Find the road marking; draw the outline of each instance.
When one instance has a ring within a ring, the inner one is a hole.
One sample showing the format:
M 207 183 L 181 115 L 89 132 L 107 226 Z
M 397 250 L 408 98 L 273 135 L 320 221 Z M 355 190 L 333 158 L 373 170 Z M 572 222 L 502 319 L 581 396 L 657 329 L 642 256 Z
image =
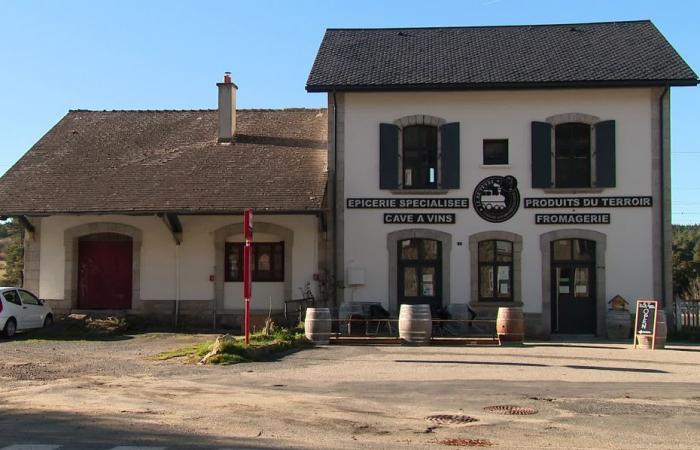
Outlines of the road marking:
M 38 445 L 30 444 L 23 444 L 21 445 L 13 445 L 4 447 L 0 450 L 55 450 L 60 448 L 60 445 L 50 445 L 36 444 Z

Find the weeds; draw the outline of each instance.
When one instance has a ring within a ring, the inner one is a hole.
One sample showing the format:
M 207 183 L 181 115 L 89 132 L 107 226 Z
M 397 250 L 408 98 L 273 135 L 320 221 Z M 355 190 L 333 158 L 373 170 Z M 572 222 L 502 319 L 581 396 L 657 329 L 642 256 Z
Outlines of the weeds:
M 155 356 L 155 360 L 165 360 L 182 357 L 188 362 L 193 363 L 200 361 L 206 357 L 204 363 L 224 365 L 266 360 L 270 359 L 283 352 L 293 349 L 305 347 L 309 345 L 300 329 L 290 329 L 268 326 L 263 331 L 251 334 L 250 339 L 250 344 L 246 345 L 242 337 L 222 336 L 214 341 L 209 341 L 161 353 Z

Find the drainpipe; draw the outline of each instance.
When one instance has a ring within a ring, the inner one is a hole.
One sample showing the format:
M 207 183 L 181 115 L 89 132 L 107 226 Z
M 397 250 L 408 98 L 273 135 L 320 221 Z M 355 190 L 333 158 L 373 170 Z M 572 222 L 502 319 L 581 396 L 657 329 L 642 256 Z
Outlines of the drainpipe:
M 661 237 L 661 250 L 660 254 L 661 262 L 661 281 L 662 287 L 661 298 L 664 310 L 666 307 L 666 261 L 665 257 L 666 253 L 665 242 L 666 230 L 666 226 L 665 218 L 666 214 L 664 196 L 665 198 L 665 166 L 664 162 L 665 158 L 664 151 L 664 100 L 669 91 L 669 86 L 666 85 L 659 99 L 659 124 L 660 168 L 660 205 L 661 225 L 660 229 Z
M 176 290 L 175 297 L 175 312 L 174 323 L 175 329 L 178 329 L 179 321 L 179 314 L 180 292 L 180 250 L 180 244 L 176 242 L 175 251 L 175 286 Z
M 333 197 L 333 209 L 332 213 L 333 223 L 332 227 L 333 233 L 333 243 L 332 247 L 333 251 L 332 259 L 333 285 L 333 306 L 338 307 L 338 300 L 337 273 L 338 269 L 337 258 L 337 242 L 338 238 L 337 233 L 337 157 L 337 139 L 338 135 L 337 130 L 337 117 L 338 113 L 336 91 L 333 91 L 333 160 Z

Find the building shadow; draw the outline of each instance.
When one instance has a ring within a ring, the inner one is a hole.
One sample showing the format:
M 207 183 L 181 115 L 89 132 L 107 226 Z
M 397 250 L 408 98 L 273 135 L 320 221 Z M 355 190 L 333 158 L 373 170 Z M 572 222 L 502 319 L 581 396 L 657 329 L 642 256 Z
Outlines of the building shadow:
M 471 361 L 449 360 L 394 360 L 394 362 L 401 363 L 435 364 L 452 364 L 475 365 L 489 365 L 512 366 L 537 367 L 552 367 L 546 364 L 530 363 L 502 362 L 480 361 Z
M 227 449 L 248 449 L 255 450 L 291 448 L 302 450 L 312 447 L 290 447 L 285 443 L 276 443 L 273 439 L 265 437 L 265 428 L 261 425 L 261 435 L 257 437 L 244 437 L 226 438 L 202 432 L 191 431 L 191 425 L 188 431 L 177 431 L 177 428 L 167 424 L 159 425 L 125 414 L 117 416 L 110 414 L 97 417 L 63 411 L 39 411 L 6 409 L 0 410 L 0 436 L 3 436 L 0 448 L 15 445 L 21 445 L 25 448 L 31 448 L 31 445 L 48 445 L 61 446 L 60 450 L 83 450 L 99 448 L 113 448 L 119 446 L 163 447 L 167 449 L 200 449 L 204 450 Z
M 594 366 L 584 365 L 564 365 L 563 367 L 574 369 L 592 370 L 607 371 L 630 372 L 637 373 L 661 373 L 666 374 L 670 372 L 658 369 L 633 368 L 615 367 Z

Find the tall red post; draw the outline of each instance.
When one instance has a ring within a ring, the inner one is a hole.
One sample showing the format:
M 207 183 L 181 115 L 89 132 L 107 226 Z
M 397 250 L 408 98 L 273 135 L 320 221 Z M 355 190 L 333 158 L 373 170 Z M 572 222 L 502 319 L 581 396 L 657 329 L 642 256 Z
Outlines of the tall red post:
M 245 343 L 249 345 L 250 335 L 250 301 L 252 294 L 252 274 L 251 270 L 252 256 L 253 224 L 253 214 L 252 209 L 248 208 L 244 212 L 244 232 L 245 242 L 243 258 L 244 292 L 244 323 Z

